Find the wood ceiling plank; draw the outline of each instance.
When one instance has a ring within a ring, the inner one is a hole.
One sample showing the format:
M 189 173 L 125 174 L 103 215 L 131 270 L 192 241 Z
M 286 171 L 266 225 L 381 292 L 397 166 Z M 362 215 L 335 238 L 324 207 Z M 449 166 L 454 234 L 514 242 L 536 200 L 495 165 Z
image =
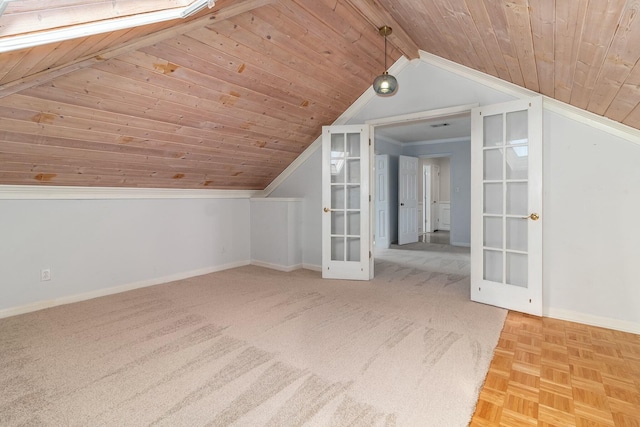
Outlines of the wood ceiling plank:
M 183 180 L 162 180 L 151 178 L 142 178 L 116 177 L 84 174 L 81 178 L 78 174 L 53 174 L 49 175 L 24 172 L 0 172 L 0 181 L 9 185 L 32 185 L 77 186 L 121 187 L 156 188 L 195 188 L 258 190 L 263 189 L 265 180 L 256 179 L 248 184 L 232 177 L 208 177 L 203 181 L 193 182 L 190 186 Z
M 24 136 L 18 133 L 6 132 L 0 132 L 0 141 L 2 141 L 1 152 L 11 156 L 22 155 L 32 158 L 40 158 L 45 157 L 49 158 L 62 157 L 71 161 L 88 162 L 94 164 L 113 164 L 117 165 L 124 164 L 131 168 L 141 168 L 149 170 L 174 170 L 181 173 L 185 170 L 208 171 L 216 165 L 210 161 L 203 161 L 181 158 L 158 156 L 150 156 L 135 154 L 125 154 L 114 152 L 94 150 L 72 147 L 65 141 L 58 138 L 50 138 L 31 135 Z M 289 164 L 284 161 L 274 161 L 269 164 L 269 168 L 276 173 L 284 169 Z M 226 162 L 225 165 L 235 164 L 252 167 L 251 163 L 238 159 L 234 162 Z
M 245 65 L 245 70 L 250 67 L 260 71 L 265 77 L 278 87 L 288 87 L 313 99 L 325 98 L 326 102 L 340 101 L 348 106 L 349 101 L 360 95 L 362 91 L 358 91 L 357 77 L 350 86 L 347 82 L 331 79 L 331 85 L 322 70 L 316 67 L 307 74 L 293 64 L 284 64 L 262 52 L 243 45 L 233 38 L 228 38 L 220 32 L 204 29 L 186 35 L 197 41 L 225 53 L 232 53 L 236 60 Z M 361 84 L 368 85 L 363 79 Z M 238 26 L 236 30 L 242 28 Z M 198 49 L 197 45 L 194 50 Z
M 627 117 L 640 102 L 640 62 L 638 62 L 633 69 L 625 82 L 617 93 L 613 101 L 607 110 L 605 114 L 608 117 L 619 122 L 623 122 Z
M 609 48 L 611 44 L 625 4 L 626 0 L 610 0 L 598 2 L 592 1 L 588 3 L 585 19 L 585 24 L 579 48 L 570 101 L 571 104 L 580 108 L 586 109 Z
M 278 6 L 282 13 L 292 19 L 296 20 L 316 36 L 324 38 L 330 51 L 349 52 L 351 61 L 357 62 L 363 67 L 370 70 L 379 70 L 384 58 L 384 50 L 383 39 L 367 25 L 360 15 L 355 12 L 348 16 L 343 16 L 339 11 L 345 12 L 345 9 L 339 9 L 335 6 L 331 6 L 322 1 L 314 2 L 299 0 L 295 0 L 288 2 L 281 2 Z
M 556 0 L 555 48 L 554 59 L 554 69 L 555 85 L 554 96 L 559 100 L 570 104 L 572 88 L 573 89 L 575 70 L 584 27 L 588 0 Z
M 323 54 L 323 49 L 326 49 L 327 41 L 313 38 L 313 34 L 300 27 L 282 15 L 279 10 L 271 7 L 266 7 L 215 25 L 215 31 L 254 49 L 275 60 L 298 70 L 308 75 L 320 75 L 323 81 L 327 80 L 327 75 L 332 75 L 332 80 L 342 87 L 353 88 L 358 80 L 362 80 L 366 86 L 375 76 L 372 70 L 363 68 L 356 62 L 348 60 L 348 54 Z M 240 27 L 247 31 L 236 31 Z
M 512 51 L 516 52 L 521 73 L 523 77 L 524 87 L 539 93 L 539 87 L 534 47 L 532 35 L 532 30 L 528 4 L 528 0 L 511 0 L 503 3 L 503 8 L 508 24 L 508 30 Z
M 70 115 L 74 117 L 90 120 L 97 122 L 104 121 L 122 126 L 132 126 L 142 128 L 152 129 L 163 132 L 172 133 L 176 132 L 182 127 L 180 125 L 119 114 L 103 110 L 98 110 L 78 105 L 74 105 L 43 98 L 19 94 L 15 94 L 9 97 L 0 100 L 0 105 L 19 108 L 28 109 L 47 114 L 62 115 Z
M 0 163 L 0 172 L 21 173 L 26 173 L 33 177 L 45 175 L 61 175 L 76 176 L 76 182 L 80 179 L 84 179 L 84 175 L 93 175 L 112 178 L 123 177 L 135 180 L 149 178 L 162 182 L 170 182 L 175 179 L 182 185 L 186 183 L 196 185 L 209 179 L 223 179 L 230 178 L 231 182 L 244 185 L 251 185 L 258 181 L 273 179 L 271 175 L 257 174 L 249 168 L 245 169 L 235 167 L 231 165 L 223 170 L 212 168 L 208 173 L 200 173 L 190 172 L 186 174 L 160 170 L 134 170 L 122 168 L 116 169 L 88 165 L 78 166 L 71 166 L 49 162 L 45 164 L 32 162 L 25 163 L 10 161 Z M 46 181 L 54 181 L 54 177 Z
M 199 74 L 203 76 L 211 76 L 235 86 L 248 88 L 261 96 L 268 96 L 273 99 L 291 105 L 301 105 L 307 101 L 316 104 L 327 114 L 337 117 L 340 113 L 337 105 L 326 105 L 314 100 L 306 99 L 298 93 L 281 90 L 267 84 L 255 73 L 251 70 L 242 69 L 242 73 L 238 72 L 242 63 L 234 67 L 228 67 L 226 63 L 219 65 L 213 62 L 208 62 L 201 58 L 183 52 L 170 46 L 159 46 L 155 45 L 139 50 L 144 54 L 162 59 L 170 69 L 175 65 L 179 67 L 174 73 L 188 73 L 191 77 Z
M 284 161 L 292 161 L 300 151 L 271 141 L 265 142 L 259 145 L 254 145 L 249 141 L 243 143 L 223 142 L 216 140 L 206 145 L 196 145 L 158 140 L 148 137 L 138 137 L 133 134 L 121 133 L 110 133 L 105 130 L 84 130 L 80 133 L 77 128 L 72 127 L 74 122 L 69 122 L 69 127 L 61 125 L 40 124 L 20 118 L 3 118 L 1 122 L 5 131 L 26 135 L 43 136 L 63 140 L 73 148 L 78 148 L 89 147 L 102 151 L 122 152 L 136 154 L 166 156 L 176 158 L 187 156 L 192 159 L 203 161 L 211 161 L 218 157 L 225 161 L 236 158 L 248 161 L 255 161 L 254 165 L 258 166 L 262 162 L 281 157 Z M 248 155 L 255 154 L 253 158 Z
M 155 131 L 144 128 L 137 128 L 130 126 L 124 128 L 117 124 L 104 123 L 96 123 L 95 120 L 82 119 L 67 115 L 56 116 L 44 114 L 38 111 L 0 106 L 0 115 L 7 131 L 14 131 L 38 135 L 42 134 L 39 128 L 48 127 L 59 127 L 66 130 L 65 137 L 72 138 L 77 134 L 86 135 L 87 140 L 108 143 L 124 144 L 141 148 L 150 148 L 180 152 L 186 151 L 207 156 L 213 156 L 224 161 L 239 159 L 251 161 L 254 166 L 259 167 L 265 160 L 281 158 L 286 161 L 292 161 L 297 155 L 297 151 L 289 152 L 284 152 L 280 149 L 273 150 L 268 141 L 254 141 L 235 138 L 230 138 L 210 132 L 203 132 L 201 137 Z M 3 119 L 11 119 L 15 121 L 21 121 L 26 123 L 13 122 L 9 123 Z M 91 135 L 99 135 L 94 140 Z M 40 126 L 34 128 L 34 122 Z
M 488 72 L 483 61 L 480 58 L 476 50 L 476 47 L 466 35 L 465 23 L 459 20 L 450 4 L 447 0 L 439 0 L 441 1 L 431 3 L 429 14 L 437 18 L 441 26 L 441 31 L 446 32 L 449 36 L 451 43 L 458 52 L 463 64 L 471 68 L 479 70 L 486 73 Z
M 325 124 L 332 121 L 336 118 L 328 114 L 314 103 L 310 102 L 306 103 L 290 104 L 270 96 L 266 96 L 247 87 L 230 83 L 216 74 L 206 75 L 180 66 L 170 73 L 170 77 L 195 86 L 205 88 L 219 94 L 221 102 L 234 102 L 228 98 L 239 98 L 260 106 L 268 110 L 286 111 L 295 118 L 299 118 L 309 124 Z M 120 61 L 145 70 L 154 74 L 165 75 L 166 70 L 173 69 L 166 61 L 140 51 L 105 62 L 108 64 L 112 61 Z
M 5 75 L 4 80 L 11 81 L 18 79 L 22 76 L 30 74 L 33 67 L 45 56 L 50 52 L 51 47 L 47 45 L 42 46 L 38 46 L 30 49 L 24 54 L 19 62 L 14 66 L 10 72 Z
M 535 62 L 537 69 L 537 78 L 539 86 L 539 92 L 553 98 L 555 90 L 554 61 L 555 45 L 554 47 L 555 35 L 555 20 L 556 0 L 541 0 L 531 3 L 530 9 L 531 17 L 531 26 L 535 58 Z
M 206 108 L 207 104 L 211 106 L 218 106 L 209 111 L 222 110 L 246 111 L 253 115 L 268 117 L 278 121 L 285 125 L 295 124 L 307 128 L 322 126 L 323 121 L 315 118 L 309 114 L 309 110 L 300 106 L 280 105 L 271 102 L 267 102 L 268 98 L 253 100 L 245 96 L 247 91 L 228 93 L 219 91 L 217 86 L 202 86 L 194 84 L 193 81 L 180 79 L 178 75 L 174 72 L 168 74 L 135 66 L 123 61 L 111 60 L 92 68 L 138 81 L 142 85 L 151 85 L 190 96 L 196 92 L 199 98 L 203 98 L 209 102 L 197 104 Z
M 525 81 L 518 57 L 518 53 L 515 49 L 511 41 L 511 37 L 509 21 L 506 14 L 503 2 L 496 2 L 492 0 L 482 0 L 487 12 L 503 56 L 505 62 L 509 71 L 511 80 L 510 81 L 520 86 L 525 87 Z
M 616 97 L 621 88 L 640 59 L 639 41 L 640 37 L 640 0 L 627 0 L 621 19 L 610 46 L 606 54 L 605 60 L 588 103 L 587 109 L 597 114 L 603 115 Z
M 217 142 L 224 143 L 228 142 L 236 144 L 245 143 L 254 143 L 258 148 L 277 143 L 286 148 L 282 135 L 272 138 L 260 133 L 256 133 L 243 129 L 236 129 L 213 123 L 207 127 L 201 125 L 197 128 L 192 127 L 187 123 L 181 123 L 180 130 L 175 133 L 182 135 L 189 135 L 200 138 L 205 137 L 216 140 Z M 39 88 L 36 95 L 44 97 L 51 96 L 58 101 L 62 95 L 66 95 L 64 91 L 61 91 L 56 88 Z M 112 108 L 110 104 L 115 104 L 119 108 L 123 106 L 130 107 L 130 105 L 121 103 L 115 103 L 107 101 L 99 101 L 102 107 Z M 300 142 L 294 142 L 290 145 L 295 148 L 289 149 L 293 153 L 300 152 L 303 148 L 304 144 Z M 156 120 L 161 119 L 152 111 L 147 111 L 142 113 L 142 117 L 150 117 Z M 133 106 L 130 110 L 140 114 L 140 108 Z M 92 108 L 91 102 L 85 107 Z M 72 94 L 68 96 L 73 99 L 74 95 Z M 84 102 L 87 97 L 83 97 Z M 167 114 L 162 114 L 163 118 Z
M 484 41 L 478 30 L 475 22 L 470 13 L 464 0 L 447 0 L 447 8 L 453 13 L 453 17 L 458 21 L 458 25 L 462 32 L 470 43 L 472 47 L 474 54 L 473 60 L 478 62 L 477 69 L 488 74 L 498 77 L 500 76 L 491 58 Z
M 158 46 L 153 46 L 142 49 L 146 53 L 161 56 L 163 51 L 171 51 L 171 61 L 179 65 L 205 73 L 211 70 L 211 65 L 217 65 L 227 70 L 241 75 L 238 84 L 243 84 L 255 90 L 266 90 L 263 94 L 269 96 L 278 92 L 283 92 L 298 99 L 300 104 L 309 99 L 322 105 L 337 116 L 348 107 L 349 103 L 345 97 L 338 93 L 333 93 L 329 96 L 321 90 L 308 86 L 303 76 L 288 76 L 282 66 L 277 68 L 271 72 L 266 72 L 256 58 L 239 58 L 223 50 L 219 50 L 193 39 L 186 37 L 165 42 Z M 189 46 L 196 45 L 193 52 L 189 52 Z M 228 46 L 233 46 L 235 42 L 227 40 Z M 274 74 L 279 70 L 282 74 Z
M 635 108 L 631 111 L 623 121 L 622 123 L 637 129 L 640 129 L 640 104 L 637 104 Z
M 0 62 L 0 85 L 7 81 L 5 78 L 10 72 L 21 60 L 24 54 L 24 51 L 13 51 L 2 54 L 2 59 Z
M 0 163 L 12 163 L 16 165 L 10 170 L 35 170 L 33 168 L 47 168 L 57 166 L 67 169 L 71 168 L 80 173 L 89 168 L 93 170 L 104 169 L 106 175 L 117 175 L 122 171 L 130 171 L 136 174 L 152 173 L 165 174 L 170 177 L 179 176 L 207 175 L 220 176 L 232 175 L 242 172 L 246 177 L 249 172 L 252 177 L 265 179 L 274 178 L 278 172 L 275 167 L 266 172 L 255 171 L 250 165 L 239 163 L 226 163 L 221 166 L 212 163 L 210 167 L 204 168 L 174 166 L 170 167 L 164 166 L 160 167 L 156 164 L 127 162 L 126 159 L 117 162 L 100 160 L 95 160 L 84 158 L 80 159 L 63 155 L 71 150 L 62 150 L 56 155 L 27 155 L 18 153 L 4 152 L 0 149 Z M 237 169 L 238 165 L 247 167 L 246 171 Z
M 279 136 L 283 135 L 282 122 L 273 118 L 247 111 L 240 117 L 216 108 L 220 106 L 214 102 L 191 95 L 183 94 L 148 85 L 140 85 L 134 80 L 93 69 L 84 69 L 82 78 L 62 78 L 55 81 L 55 87 L 78 93 L 78 97 L 83 96 L 82 92 L 104 100 L 111 100 L 126 103 L 127 112 L 131 112 L 132 108 L 155 109 L 158 114 L 167 113 L 167 119 L 179 112 L 183 124 L 189 123 L 193 127 L 201 127 L 206 128 L 212 122 L 218 123 L 241 130 L 251 130 L 259 126 L 259 132 L 255 135 L 263 135 Z M 284 122 L 287 136 L 291 138 L 291 142 L 317 136 L 315 132 L 307 127 Z
M 425 46 L 427 50 L 445 58 L 459 63 L 463 63 L 463 56 L 457 46 L 456 40 L 453 36 L 446 34 L 442 27 L 443 23 L 437 17 L 437 13 L 431 12 L 429 8 L 433 6 L 429 2 L 421 1 L 404 3 L 393 6 L 404 19 L 399 22 L 403 22 L 411 28 L 410 33 L 420 35 L 413 37 L 429 42 Z
M 190 150 L 176 151 L 159 148 L 147 147 L 79 140 L 76 135 L 65 132 L 60 132 L 60 128 L 42 128 L 39 133 L 25 128 L 19 124 L 9 123 L 7 130 L 2 132 L 2 138 L 3 152 L 5 144 L 21 144 L 24 150 L 26 145 L 32 146 L 37 145 L 47 147 L 44 151 L 54 155 L 57 150 L 77 150 L 82 153 L 100 153 L 99 158 L 109 158 L 110 154 L 121 161 L 129 158 L 133 161 L 136 157 L 144 159 L 144 163 L 152 164 L 153 159 L 171 160 L 175 166 L 185 166 L 189 165 L 209 169 L 219 169 L 223 170 L 229 165 L 234 165 L 250 170 L 255 169 L 256 173 L 263 174 L 268 174 L 272 172 L 278 172 L 288 165 L 287 161 L 262 162 L 260 169 L 256 169 L 256 165 L 247 160 L 239 158 L 227 160 L 223 156 L 194 153 Z M 29 151 L 21 151 L 23 155 Z M 15 126 L 18 130 L 14 131 Z
M 488 53 L 488 59 L 490 59 L 497 72 L 497 76 L 506 81 L 512 81 L 510 73 L 501 50 L 488 13 L 483 2 L 475 0 L 465 0 L 465 4 L 470 13 L 473 23 L 476 28 L 480 38 L 483 42 Z
M 394 31 L 388 38 L 390 43 L 397 47 L 402 54 L 409 59 L 414 59 L 419 57 L 419 50 L 418 45 L 406 31 L 402 27 L 389 11 L 377 0 L 345 0 L 345 2 L 361 14 L 363 18 L 368 21 L 370 25 L 377 29 L 385 25 L 392 27 Z

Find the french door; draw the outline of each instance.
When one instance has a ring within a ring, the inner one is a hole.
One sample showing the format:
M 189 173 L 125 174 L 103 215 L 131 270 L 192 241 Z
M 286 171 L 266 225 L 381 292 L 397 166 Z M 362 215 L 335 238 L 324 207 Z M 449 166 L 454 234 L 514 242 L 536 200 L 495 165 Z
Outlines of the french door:
M 471 224 L 471 300 L 537 315 L 542 315 L 542 97 L 535 98 L 481 107 L 472 109 L 471 169 L 472 179 Z
M 322 244 L 322 278 L 365 280 L 372 278 L 373 274 L 370 234 L 370 162 L 369 125 L 350 125 L 346 126 L 323 126 L 322 147 L 322 193 L 323 197 Z

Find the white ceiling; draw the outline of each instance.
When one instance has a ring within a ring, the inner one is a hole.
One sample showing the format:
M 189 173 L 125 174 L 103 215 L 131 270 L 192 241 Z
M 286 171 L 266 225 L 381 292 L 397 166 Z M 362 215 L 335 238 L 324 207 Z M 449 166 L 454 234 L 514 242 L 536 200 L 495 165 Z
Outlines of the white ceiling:
M 403 144 L 418 142 L 433 142 L 458 138 L 470 137 L 471 131 L 471 123 L 470 114 L 467 113 L 462 115 L 436 118 L 427 120 L 403 123 L 389 125 L 377 126 L 375 131 L 376 135 L 395 142 Z M 437 125 L 448 124 L 445 126 L 439 126 Z

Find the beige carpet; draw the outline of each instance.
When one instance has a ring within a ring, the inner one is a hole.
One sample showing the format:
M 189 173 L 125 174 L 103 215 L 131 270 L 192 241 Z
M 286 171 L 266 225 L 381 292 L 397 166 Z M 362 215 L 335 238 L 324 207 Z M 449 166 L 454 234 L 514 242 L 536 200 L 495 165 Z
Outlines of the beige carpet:
M 262 426 L 464 426 L 469 421 L 506 314 L 504 310 L 469 302 L 468 251 L 456 253 L 387 250 L 376 263 L 376 279 L 371 282 L 328 281 L 319 279 L 319 273 L 303 270 L 287 274 L 256 267 L 245 267 L 0 320 L 0 425 L 101 426 L 157 425 Z

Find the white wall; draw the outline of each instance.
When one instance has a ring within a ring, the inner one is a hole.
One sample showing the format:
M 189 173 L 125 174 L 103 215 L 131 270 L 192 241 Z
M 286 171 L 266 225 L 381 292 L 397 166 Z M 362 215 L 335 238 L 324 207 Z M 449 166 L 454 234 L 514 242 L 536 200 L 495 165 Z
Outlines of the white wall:
M 321 223 L 322 207 L 321 180 L 322 176 L 321 161 L 321 150 L 317 150 L 279 186 L 271 193 L 270 197 L 294 197 L 303 199 L 302 215 L 303 219 L 302 228 L 302 260 L 304 268 L 321 269 L 322 261 Z
M 544 114 L 544 195 L 543 224 L 544 242 L 543 293 L 545 315 L 640 333 L 640 254 L 638 214 L 640 207 L 640 145 L 548 110 Z M 484 81 L 462 67 L 447 65 L 453 71 L 420 61 L 414 61 L 396 76 L 401 86 L 398 94 L 389 98 L 373 98 L 349 123 L 362 123 L 366 120 L 477 102 L 482 105 L 512 100 L 519 92 L 504 84 L 504 92 L 498 91 L 496 81 Z M 281 185 L 276 192 L 281 197 L 305 196 L 305 214 L 303 227 L 308 230 L 303 242 L 305 262 L 320 265 L 320 220 L 321 172 L 319 151 Z M 454 190 L 451 194 L 453 203 L 457 195 Z M 453 172 L 451 186 L 456 186 Z M 451 167 L 455 169 L 453 157 Z
M 449 157 L 439 158 L 440 174 L 440 201 L 451 201 L 451 163 Z
M 302 267 L 302 199 L 286 199 L 269 197 L 251 199 L 251 260 L 252 264 L 283 271 L 292 271 Z
M 408 146 L 403 149 L 403 154 L 416 157 L 425 156 L 448 156 L 450 163 L 450 185 L 459 191 L 451 193 L 451 211 L 450 240 L 453 245 L 470 246 L 470 215 L 471 183 L 470 166 L 471 162 L 470 153 L 470 140 L 462 140 L 454 142 L 432 143 Z M 441 194 L 440 200 L 445 200 L 449 196 Z
M 65 300 L 81 294 L 107 292 L 109 288 L 160 283 L 172 279 L 248 263 L 250 258 L 249 217 L 249 199 L 117 199 L 113 200 L 0 200 L 0 314 L 15 314 L 15 308 L 30 305 L 43 307 L 51 304 L 54 299 Z M 40 282 L 40 271 L 44 268 L 51 268 L 51 281 Z
M 544 113 L 544 144 L 543 255 L 543 297 L 545 312 L 552 316 L 640 332 L 640 204 L 640 145 L 551 112 Z

